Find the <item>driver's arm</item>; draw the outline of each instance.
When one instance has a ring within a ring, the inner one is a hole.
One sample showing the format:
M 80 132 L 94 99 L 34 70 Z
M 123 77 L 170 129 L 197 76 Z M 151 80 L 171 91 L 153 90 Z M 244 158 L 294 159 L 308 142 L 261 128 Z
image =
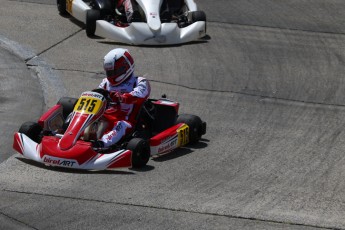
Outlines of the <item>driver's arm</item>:
M 146 79 L 139 77 L 137 86 L 133 89 L 133 91 L 129 93 L 125 93 L 121 95 L 121 101 L 124 103 L 128 104 L 132 104 L 136 103 L 140 100 L 145 100 L 149 97 L 150 93 L 150 87 L 149 83 Z

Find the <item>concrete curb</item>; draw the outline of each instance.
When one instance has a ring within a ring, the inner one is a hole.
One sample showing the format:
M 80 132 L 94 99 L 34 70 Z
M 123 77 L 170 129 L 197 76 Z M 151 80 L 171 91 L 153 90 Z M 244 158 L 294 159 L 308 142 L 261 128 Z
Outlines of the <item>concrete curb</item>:
M 36 54 L 33 50 L 7 38 L 1 35 L 0 36 L 0 46 L 10 51 L 21 58 L 25 62 L 29 69 L 33 70 L 37 75 L 40 83 L 42 87 L 45 106 L 45 109 L 47 109 L 56 103 L 58 99 L 66 95 L 67 95 L 67 91 L 61 78 L 57 72 L 48 64 L 44 60 L 38 56 Z

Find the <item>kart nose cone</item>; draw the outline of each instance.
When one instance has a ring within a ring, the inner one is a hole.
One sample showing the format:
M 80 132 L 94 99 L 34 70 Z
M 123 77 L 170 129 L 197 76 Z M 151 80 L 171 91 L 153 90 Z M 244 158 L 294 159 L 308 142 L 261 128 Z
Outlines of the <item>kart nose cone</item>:
M 151 30 L 156 31 L 157 31 L 161 28 L 161 24 L 160 17 L 158 14 L 152 13 L 149 16 L 148 20 L 147 18 L 147 23 Z
M 166 36 L 157 36 L 156 35 L 155 40 L 160 43 L 165 43 L 166 41 Z

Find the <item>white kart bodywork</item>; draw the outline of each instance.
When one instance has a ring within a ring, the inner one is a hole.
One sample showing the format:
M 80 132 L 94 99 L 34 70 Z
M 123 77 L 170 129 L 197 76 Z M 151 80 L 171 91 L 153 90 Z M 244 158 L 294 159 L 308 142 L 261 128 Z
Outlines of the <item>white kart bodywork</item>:
M 185 27 L 181 28 L 175 22 L 161 23 L 160 16 L 160 9 L 163 0 L 136 0 L 145 13 L 148 22 L 133 22 L 127 27 L 118 27 L 104 20 L 96 20 L 96 26 L 95 35 L 113 40 L 115 41 L 137 45 L 167 45 L 184 43 L 199 39 L 206 35 L 206 21 L 197 21 Z M 67 0 L 67 11 L 75 18 L 84 23 L 86 23 L 86 12 L 92 8 L 82 0 Z M 190 12 L 198 10 L 194 0 L 184 0 Z

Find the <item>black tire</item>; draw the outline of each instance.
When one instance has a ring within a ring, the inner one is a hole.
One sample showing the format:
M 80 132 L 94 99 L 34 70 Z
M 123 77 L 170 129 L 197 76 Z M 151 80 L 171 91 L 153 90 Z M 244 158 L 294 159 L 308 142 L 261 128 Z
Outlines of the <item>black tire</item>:
M 145 166 L 149 160 L 150 156 L 150 147 L 148 141 L 143 140 L 145 139 L 137 138 L 132 138 L 127 145 L 127 149 L 132 151 L 132 167 L 135 168 L 141 168 Z
M 66 0 L 57 0 L 57 8 L 58 10 L 60 15 L 67 15 L 68 13 L 66 9 Z
M 22 124 L 19 130 L 19 133 L 23 133 L 24 134 L 34 141 L 38 143 L 42 142 L 41 141 L 41 136 L 42 128 L 38 123 L 34 122 L 26 122 Z
M 202 21 L 206 21 L 206 15 L 204 11 L 193 11 L 195 12 L 191 12 L 191 20 L 193 24 L 193 22 Z
M 93 37 L 95 34 L 96 26 L 96 22 L 100 17 L 100 12 L 99 10 L 91 9 L 86 12 L 86 33 L 88 37 Z
M 78 99 L 69 97 L 63 97 L 56 103 L 59 104 L 63 107 L 63 118 L 66 120 L 68 116 L 73 110 L 76 103 Z
M 201 120 L 200 117 L 199 117 L 195 115 L 185 114 L 180 114 L 177 119 L 176 124 L 183 123 L 187 124 L 189 127 L 189 143 L 194 143 L 198 142 L 201 138 L 202 135 L 205 134 L 206 130 L 206 123 Z

